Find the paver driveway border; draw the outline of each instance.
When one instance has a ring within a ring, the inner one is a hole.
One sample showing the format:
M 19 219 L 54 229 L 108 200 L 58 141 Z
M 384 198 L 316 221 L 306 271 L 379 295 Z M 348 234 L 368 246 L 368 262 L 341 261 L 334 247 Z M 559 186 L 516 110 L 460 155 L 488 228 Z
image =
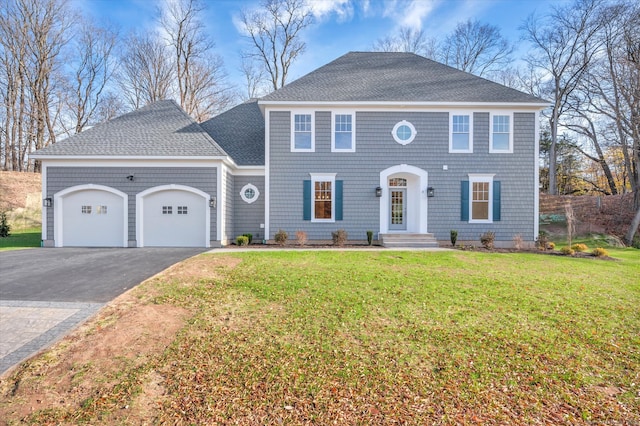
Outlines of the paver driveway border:
M 197 248 L 158 248 L 116 249 L 66 248 L 54 249 L 46 248 L 0 252 L 0 375 L 4 375 L 20 362 L 47 348 L 94 315 L 108 302 L 152 276 L 181 261 L 205 251 Z

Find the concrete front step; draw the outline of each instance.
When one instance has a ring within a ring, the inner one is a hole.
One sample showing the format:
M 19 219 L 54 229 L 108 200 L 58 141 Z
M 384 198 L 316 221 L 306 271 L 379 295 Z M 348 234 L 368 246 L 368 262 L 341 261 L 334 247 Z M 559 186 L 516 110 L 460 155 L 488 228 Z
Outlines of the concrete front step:
M 403 247 L 418 248 L 422 247 L 427 248 L 431 248 L 439 246 L 437 241 L 432 234 L 399 233 L 397 234 L 380 234 L 379 238 L 383 246 L 392 248 Z

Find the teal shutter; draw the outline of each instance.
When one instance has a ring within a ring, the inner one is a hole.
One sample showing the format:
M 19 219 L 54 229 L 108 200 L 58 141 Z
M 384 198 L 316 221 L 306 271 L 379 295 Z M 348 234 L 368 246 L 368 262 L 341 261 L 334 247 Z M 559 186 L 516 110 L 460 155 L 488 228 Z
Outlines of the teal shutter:
M 343 181 L 338 179 L 335 183 L 335 220 L 339 221 L 343 220 Z
M 311 220 L 311 192 L 312 194 L 311 187 L 311 180 L 304 180 L 303 183 L 303 220 Z
M 493 184 L 493 221 L 501 221 L 501 181 L 494 181 Z
M 461 221 L 469 221 L 469 181 L 461 181 Z

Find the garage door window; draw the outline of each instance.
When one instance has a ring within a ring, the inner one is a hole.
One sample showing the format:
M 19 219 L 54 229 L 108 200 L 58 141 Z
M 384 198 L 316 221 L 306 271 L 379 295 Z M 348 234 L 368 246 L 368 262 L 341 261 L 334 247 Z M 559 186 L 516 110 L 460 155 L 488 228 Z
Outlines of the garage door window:
M 188 213 L 187 206 L 178 206 L 177 209 L 177 214 L 182 214 L 186 215 Z
M 81 206 L 81 212 L 84 214 L 91 214 L 92 210 L 92 206 L 88 205 L 85 205 Z
M 103 205 L 100 205 L 96 207 L 96 214 L 107 214 L 107 206 Z
M 162 209 L 162 213 L 165 214 L 172 214 L 172 206 L 163 206 Z

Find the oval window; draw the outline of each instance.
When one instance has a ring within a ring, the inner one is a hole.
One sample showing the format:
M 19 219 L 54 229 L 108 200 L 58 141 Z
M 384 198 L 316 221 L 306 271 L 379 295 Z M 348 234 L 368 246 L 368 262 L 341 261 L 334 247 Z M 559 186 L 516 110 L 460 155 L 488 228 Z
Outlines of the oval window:
M 241 198 L 247 203 L 252 203 L 258 199 L 260 193 L 256 186 L 252 184 L 247 184 L 241 189 L 240 194 Z
M 392 135 L 395 141 L 400 144 L 405 145 L 411 143 L 414 139 L 417 133 L 414 126 L 410 122 L 403 120 L 395 125 L 392 131 Z

